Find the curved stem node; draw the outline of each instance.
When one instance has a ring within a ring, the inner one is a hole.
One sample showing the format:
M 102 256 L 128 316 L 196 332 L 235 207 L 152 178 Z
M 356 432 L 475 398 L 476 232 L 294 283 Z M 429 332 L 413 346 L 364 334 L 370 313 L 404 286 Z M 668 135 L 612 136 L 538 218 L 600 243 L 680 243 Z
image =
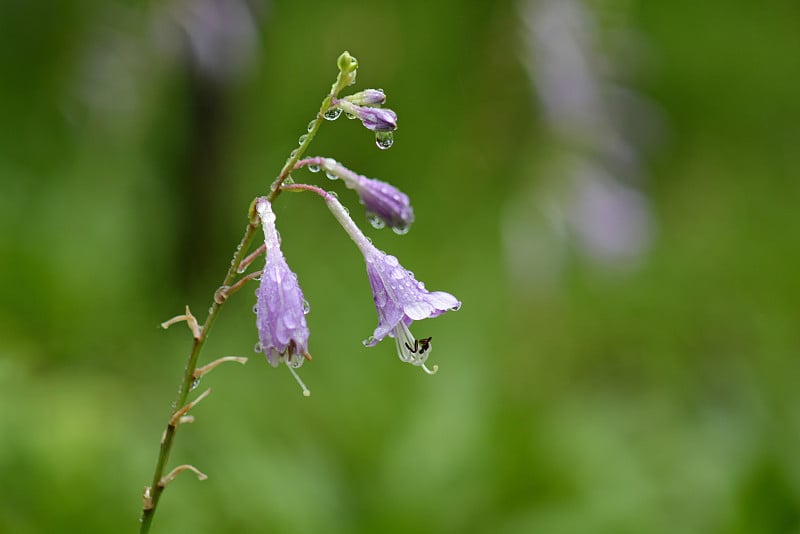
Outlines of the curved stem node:
M 201 329 L 195 316 L 191 312 L 188 304 L 185 308 L 185 314 L 175 316 L 161 323 L 160 325 L 163 329 L 167 329 L 174 324 L 184 321 L 186 321 L 192 333 L 195 340 L 199 339 L 201 335 Z
M 208 478 L 207 475 L 198 470 L 197 468 L 189 464 L 183 464 L 175 468 L 166 475 L 160 479 L 158 485 L 163 489 L 171 482 L 181 473 L 187 470 L 194 472 L 199 480 L 205 480 Z
M 193 374 L 194 379 L 197 380 L 221 364 L 227 362 L 237 362 L 243 365 L 247 363 L 248 359 L 247 357 L 231 356 L 226 356 L 218 359 L 206 365 L 196 369 Z
M 170 419 L 169 424 L 174 427 L 178 425 L 181 418 L 185 415 L 195 406 L 211 393 L 211 387 L 201 394 L 193 401 L 190 402 L 174 413 Z

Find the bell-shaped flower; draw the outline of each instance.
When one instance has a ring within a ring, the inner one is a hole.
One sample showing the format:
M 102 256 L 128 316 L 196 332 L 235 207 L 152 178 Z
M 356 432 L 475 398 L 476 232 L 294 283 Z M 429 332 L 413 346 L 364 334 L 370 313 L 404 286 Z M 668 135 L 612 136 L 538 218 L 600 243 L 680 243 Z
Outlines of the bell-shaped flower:
M 361 202 L 365 207 L 368 219 L 373 226 L 377 228 L 388 226 L 400 235 L 406 233 L 414 220 L 414 212 L 408 196 L 391 184 L 361 175 L 345 167 L 332 158 L 320 158 L 321 166 L 329 176 L 341 178 L 347 187 L 356 191 Z
M 426 290 L 424 284 L 417 281 L 413 273 L 401 266 L 396 258 L 378 250 L 358 228 L 349 216 L 347 212 L 334 196 L 328 194 L 326 201 L 328 207 L 359 248 L 364 256 L 366 264 L 368 278 L 371 286 L 379 320 L 378 325 L 373 334 L 363 342 L 367 346 L 373 346 L 387 336 L 394 337 L 399 358 L 403 361 L 422 368 L 429 374 L 434 374 L 439 368 L 434 365 L 431 370 L 425 365 L 431 351 L 431 337 L 416 339 L 411 333 L 409 328 L 414 321 L 435 317 L 447 311 L 460 309 L 461 304 L 457 298 L 448 293 L 439 291 L 433 292 Z
M 264 352 L 270 364 L 276 368 L 281 361 L 286 364 L 303 389 L 305 395 L 309 394 L 308 390 L 296 374 L 295 369 L 300 367 L 306 359 L 310 359 L 308 348 L 309 331 L 307 325 L 305 315 L 308 311 L 308 305 L 298 284 L 297 277 L 290 269 L 280 248 L 280 240 L 275 224 L 276 218 L 269 201 L 261 197 L 256 204 L 256 210 L 262 222 L 266 247 L 266 264 L 261 277 L 260 285 L 256 292 L 257 302 L 254 308 L 259 339 L 256 352 Z

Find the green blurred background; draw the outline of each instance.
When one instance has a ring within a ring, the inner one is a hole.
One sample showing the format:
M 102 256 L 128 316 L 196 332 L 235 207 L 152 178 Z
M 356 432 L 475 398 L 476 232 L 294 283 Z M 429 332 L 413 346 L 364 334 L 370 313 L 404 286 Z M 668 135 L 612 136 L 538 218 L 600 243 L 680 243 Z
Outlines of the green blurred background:
M 367 227 L 355 198 L 338 183 L 321 184 L 336 191 L 378 246 L 398 256 L 429 288 L 450 291 L 464 301 L 462 310 L 414 326 L 417 336 L 434 336 L 435 378 L 398 361 L 391 341 L 363 348 L 377 321 L 360 255 L 314 195 L 283 195 L 275 205 L 285 253 L 311 304 L 311 361 L 300 373 L 314 394 L 305 399 L 286 369 L 273 369 L 252 349 L 256 339 L 250 289 L 227 303 L 200 358 L 203 363 L 224 355 L 253 356 L 247 366 L 222 366 L 202 381 L 215 392 L 194 410 L 196 424 L 181 426 L 170 464 L 192 463 L 210 476 L 203 483 L 184 473 L 164 493 L 152 532 L 456 532 L 545 533 L 800 532 L 800 309 L 800 180 L 800 6 L 797 2 L 588 0 L 331 2 L 177 0 L 146 5 L 123 1 L 42 2 L 6 1 L 0 7 L 0 356 L 0 532 L 133 532 L 191 339 L 183 327 L 164 332 L 157 325 L 189 304 L 201 318 L 239 240 L 249 200 L 265 191 L 335 77 L 335 59 L 345 48 L 360 60 L 357 88 L 382 87 L 400 118 L 393 149 L 381 152 L 357 121 L 326 122 L 308 153 L 336 158 L 361 173 L 393 182 L 411 196 L 418 220 L 405 237 Z M 585 184 L 601 183 L 599 216 L 572 201 Z M 594 248 L 586 228 L 612 240 L 638 229 L 616 249 Z M 593 87 L 589 110 L 576 109 L 571 95 Z M 605 141 L 622 136 L 624 157 L 609 156 Z M 577 178 L 576 167 L 606 174 L 600 182 Z M 303 171 L 294 180 L 318 183 L 326 178 Z M 552 111 L 561 94 L 567 110 Z

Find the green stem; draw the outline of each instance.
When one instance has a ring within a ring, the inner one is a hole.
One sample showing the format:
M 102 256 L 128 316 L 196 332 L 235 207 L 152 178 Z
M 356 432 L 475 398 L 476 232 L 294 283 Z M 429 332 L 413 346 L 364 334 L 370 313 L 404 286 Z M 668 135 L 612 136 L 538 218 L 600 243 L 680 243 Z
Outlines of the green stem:
M 178 423 L 175 419 L 175 414 L 185 406 L 192 386 L 199 356 L 209 332 L 217 317 L 223 303 L 214 300 L 205 321 L 199 330 L 199 335 L 195 337 L 169 421 L 163 436 L 149 493 L 145 495 L 140 527 L 140 534 L 148 534 L 155 512 L 164 488 L 161 482 L 164 476 L 166 467 L 174 441 Z M 325 113 L 330 109 L 332 101 L 347 84 L 348 77 L 341 70 L 328 95 L 324 98 L 311 128 L 297 150 L 293 151 L 271 186 L 267 199 L 271 202 L 280 194 L 282 185 L 315 136 L 324 119 Z M 250 206 L 248 224 L 221 286 L 231 286 L 237 275 L 237 270 L 247 252 L 260 223 L 254 209 L 255 201 Z
M 177 398 L 170 415 L 169 422 L 163 436 L 150 490 L 150 501 L 145 503 L 141 518 L 140 533 L 145 534 L 149 532 L 151 523 L 164 488 L 161 483 L 174 440 L 178 422 L 173 422 L 173 417 L 186 403 L 193 381 L 199 355 L 211 328 L 216 319 L 223 303 L 213 302 L 208 315 L 200 330 L 200 334 L 194 341 L 182 379 Z M 221 285 L 230 286 L 237 274 L 236 269 L 246 253 L 259 225 L 251 219 L 248 224 L 239 246 L 234 254 L 232 263 Z

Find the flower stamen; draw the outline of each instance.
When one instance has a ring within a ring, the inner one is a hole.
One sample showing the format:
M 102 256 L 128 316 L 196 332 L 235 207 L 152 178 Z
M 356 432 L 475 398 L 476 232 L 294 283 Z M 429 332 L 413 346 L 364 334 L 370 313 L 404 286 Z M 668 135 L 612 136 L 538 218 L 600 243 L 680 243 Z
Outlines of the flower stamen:
M 300 386 L 302 390 L 305 397 L 309 397 L 311 394 L 310 390 L 306 386 L 297 373 L 292 365 L 287 365 L 288 368 L 293 376 Z

